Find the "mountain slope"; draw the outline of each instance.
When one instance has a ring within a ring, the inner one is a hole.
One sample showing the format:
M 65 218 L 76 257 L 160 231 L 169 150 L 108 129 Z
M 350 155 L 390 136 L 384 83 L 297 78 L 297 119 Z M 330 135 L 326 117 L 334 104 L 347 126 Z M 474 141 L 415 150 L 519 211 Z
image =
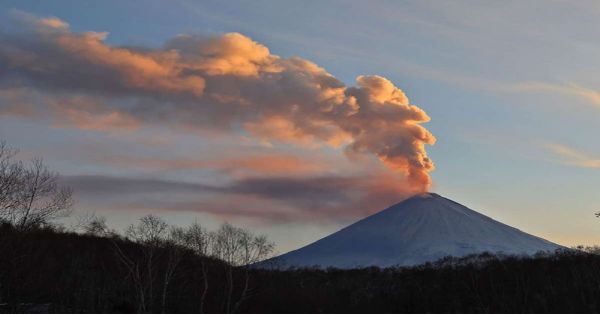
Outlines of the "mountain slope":
M 434 261 L 445 256 L 462 256 L 474 253 L 489 252 L 502 252 L 508 254 L 531 254 L 541 251 L 553 251 L 561 246 L 531 235 L 487 217 L 460 204 L 433 193 L 425 193 L 408 199 L 389 208 L 357 222 L 335 233 L 302 248 L 282 255 L 274 259 L 278 267 L 307 267 L 311 266 L 348 268 L 373 265 L 383 267 L 397 265 L 415 265 L 430 261 Z

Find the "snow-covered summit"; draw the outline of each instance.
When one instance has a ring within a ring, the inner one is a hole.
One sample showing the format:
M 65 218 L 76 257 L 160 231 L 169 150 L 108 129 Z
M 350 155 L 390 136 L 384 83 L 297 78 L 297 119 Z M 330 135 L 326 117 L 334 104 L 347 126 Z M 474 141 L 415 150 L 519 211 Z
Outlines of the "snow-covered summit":
M 311 266 L 349 268 L 374 265 L 382 267 L 397 265 L 415 265 L 436 260 L 445 256 L 462 256 L 474 253 L 489 252 L 502 252 L 506 254 L 531 254 L 541 251 L 554 251 L 562 246 L 531 235 L 487 217 L 460 204 L 434 193 L 424 193 L 415 196 L 359 221 L 341 230 L 302 248 L 282 255 L 276 258 L 276 264 L 280 267 L 307 267 Z

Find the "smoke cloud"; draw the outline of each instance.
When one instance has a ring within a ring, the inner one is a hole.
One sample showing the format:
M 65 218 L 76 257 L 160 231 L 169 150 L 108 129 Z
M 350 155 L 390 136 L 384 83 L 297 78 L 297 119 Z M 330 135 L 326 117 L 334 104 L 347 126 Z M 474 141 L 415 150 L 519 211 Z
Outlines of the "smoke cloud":
M 349 157 L 363 155 L 374 156 L 390 169 L 406 178 L 413 192 L 426 191 L 431 183 L 429 173 L 435 168 L 427 154 L 424 146 L 435 144 L 435 137 L 420 124 L 431 120 L 424 110 L 409 103 L 407 96 L 386 78 L 374 75 L 357 77 L 355 86 L 348 86 L 316 64 L 298 57 L 282 58 L 271 53 L 268 48 L 239 33 L 230 33 L 213 37 L 182 35 L 169 40 L 160 48 L 126 47 L 111 46 L 105 42 L 108 33 L 96 32 L 72 33 L 67 23 L 56 18 L 41 19 L 22 14 L 20 31 L 0 33 L 0 89 L 31 89 L 45 93 L 54 99 L 42 105 L 55 115 L 64 116 L 68 125 L 85 129 L 100 130 L 107 128 L 135 128 L 144 124 L 165 124 L 194 129 L 207 129 L 226 132 L 246 132 L 265 141 L 279 141 L 303 145 L 341 147 Z M 0 115 L 16 112 L 0 106 Z M 94 103 L 82 104 L 82 100 L 95 98 Z M 17 114 L 27 114 L 27 109 Z

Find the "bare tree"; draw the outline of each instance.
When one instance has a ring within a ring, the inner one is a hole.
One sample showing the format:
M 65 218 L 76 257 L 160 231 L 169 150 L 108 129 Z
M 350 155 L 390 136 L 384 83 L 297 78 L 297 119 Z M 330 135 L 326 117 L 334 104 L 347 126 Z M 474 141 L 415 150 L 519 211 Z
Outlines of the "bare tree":
M 166 302 L 168 293 L 169 285 L 175 273 L 175 272 L 185 253 L 186 237 L 184 228 L 179 227 L 173 227 L 164 241 L 164 249 L 167 253 L 163 277 L 163 286 L 161 298 L 161 313 L 165 314 L 167 309 Z
M 71 230 L 77 232 L 81 232 L 85 234 L 92 235 L 100 237 L 105 237 L 111 235 L 115 236 L 117 234 L 116 231 L 109 229 L 104 216 L 99 216 L 94 213 L 87 212 L 78 216 L 75 223 L 69 227 Z
M 211 250 L 213 246 L 213 242 L 214 236 L 199 224 L 196 222 L 184 230 L 184 239 L 185 245 L 195 253 L 199 257 L 200 263 L 200 269 L 202 273 L 203 281 L 203 285 L 200 300 L 199 314 L 203 314 L 204 312 L 205 303 L 208 292 L 209 284 L 207 259 L 211 254 Z
M 7 146 L 6 142 L 0 140 L 0 219 L 5 220 L 10 222 L 10 212 L 19 205 L 19 189 L 24 169 L 22 162 L 15 160 L 14 158 L 18 151 Z
M 125 234 L 131 240 L 138 243 L 156 247 L 160 246 L 161 242 L 163 241 L 169 226 L 164 219 L 154 215 L 147 215 L 139 219 L 138 225 L 131 225 L 126 229 Z
M 153 288 L 155 279 L 157 254 L 164 242 L 168 231 L 168 225 L 162 218 L 152 215 L 148 215 L 140 218 L 138 225 L 130 225 L 125 232 L 126 237 L 136 243 L 140 244 L 141 253 L 141 257 L 130 257 L 114 242 L 116 253 L 120 260 L 130 273 L 137 291 L 138 299 L 138 313 L 149 313 L 153 302 L 153 297 L 154 293 Z
M 268 241 L 265 236 L 256 236 L 244 229 L 225 223 L 214 233 L 213 252 L 214 256 L 226 262 L 227 266 L 227 281 L 228 285 L 225 308 L 225 313 L 235 313 L 239 310 L 241 305 L 248 298 L 250 276 L 249 271 L 249 267 L 253 264 L 269 256 L 272 252 L 274 248 L 274 244 Z M 243 269 L 244 275 L 244 280 L 241 293 L 237 301 L 233 304 L 234 279 L 233 272 L 235 267 Z
M 20 204 L 13 211 L 13 220 L 16 226 L 22 230 L 30 229 L 30 227 L 44 224 L 54 219 L 64 217 L 69 214 L 72 203 L 72 190 L 67 187 L 62 187 L 58 185 L 58 174 L 54 172 L 49 171 L 41 159 L 34 159 L 29 167 L 25 169 L 21 179 L 20 188 Z
M 67 216 L 72 205 L 72 192 L 70 188 L 58 185 L 58 173 L 50 171 L 40 158 L 35 158 L 28 166 L 15 158 L 17 151 L 8 147 L 5 142 L 0 142 L 0 218 L 11 223 L 20 230 L 26 230 L 32 227 L 46 224 L 55 219 Z

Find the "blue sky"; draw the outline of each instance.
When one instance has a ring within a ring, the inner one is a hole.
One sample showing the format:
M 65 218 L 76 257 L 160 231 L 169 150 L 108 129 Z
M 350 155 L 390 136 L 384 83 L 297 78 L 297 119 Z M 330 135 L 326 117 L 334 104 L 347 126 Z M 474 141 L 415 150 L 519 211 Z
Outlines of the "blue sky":
M 600 243 L 600 222 L 592 215 L 599 209 L 600 151 L 597 120 L 600 113 L 600 86 L 596 78 L 600 68 L 597 56 L 600 46 L 595 39 L 600 13 L 600 5 L 593 2 L 541 1 L 487 2 L 374 1 L 289 2 L 285 1 L 42 1 L 3 1 L 0 10 L 6 17 L 20 10 L 39 17 L 56 17 L 68 23 L 72 32 L 105 31 L 110 33 L 104 42 L 113 46 L 160 48 L 170 39 L 180 34 L 215 36 L 230 32 L 238 32 L 268 47 L 271 53 L 286 58 L 296 56 L 312 61 L 348 85 L 353 85 L 358 75 L 380 75 L 390 80 L 432 118 L 424 126 L 437 137 L 437 144 L 425 148 L 437 167 L 432 173 L 434 191 L 523 230 L 565 245 Z M 12 116 L 0 116 L 0 136 L 24 152 L 42 155 L 50 165 L 67 175 L 127 175 L 190 181 L 221 180 L 211 170 L 173 171 L 126 168 L 94 162 L 90 156 L 66 158 L 67 154 L 79 154 L 85 145 L 120 150 L 131 148 L 144 155 L 206 156 L 208 151 L 228 151 L 201 134 L 182 134 L 161 126 L 130 133 L 116 139 L 109 134 L 53 127 Z M 284 252 L 342 227 L 349 220 L 260 222 L 235 218 L 235 222 L 267 233 Z M 92 207 L 120 228 L 147 211 L 124 211 L 95 201 Z M 200 212 L 168 210 L 162 214 L 177 224 L 197 218 L 213 226 L 228 218 Z M 324 158 L 338 158 L 335 149 L 308 150 L 282 145 L 279 149 L 299 156 L 318 155 Z M 167 149 L 129 145 L 141 138 L 158 140 L 177 142 Z M 84 199 L 82 205 L 93 204 Z

